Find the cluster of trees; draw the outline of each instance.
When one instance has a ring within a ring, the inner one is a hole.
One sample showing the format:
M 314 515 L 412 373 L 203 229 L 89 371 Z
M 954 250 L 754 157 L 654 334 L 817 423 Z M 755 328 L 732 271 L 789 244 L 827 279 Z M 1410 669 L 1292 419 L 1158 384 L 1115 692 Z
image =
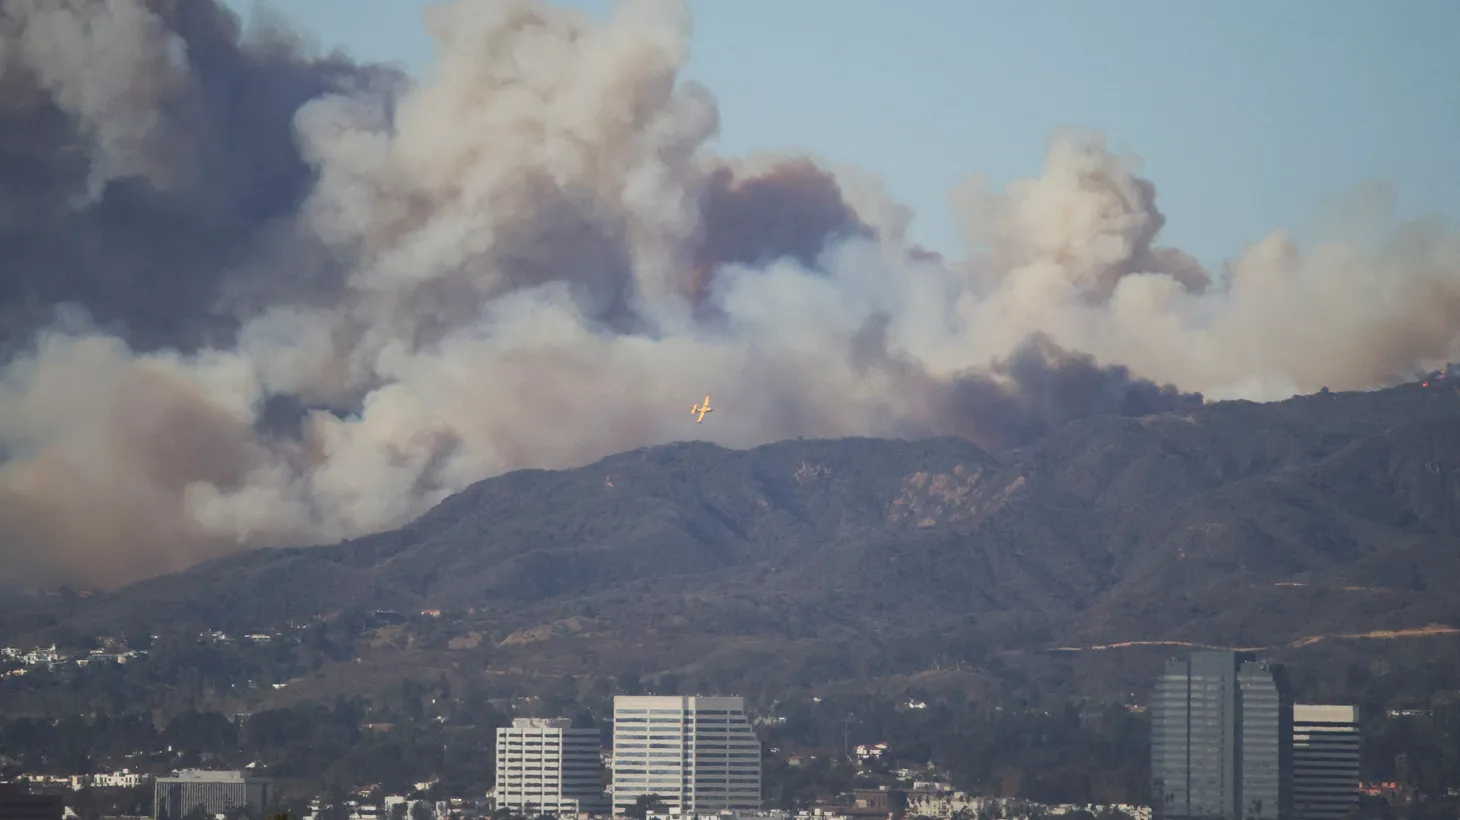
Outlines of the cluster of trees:
M 785 807 L 802 806 L 816 797 L 884 783 L 899 769 L 932 770 L 958 788 L 976 793 L 1054 803 L 1135 803 L 1144 801 L 1148 790 L 1147 729 L 1143 719 L 1116 704 L 1097 704 L 1080 707 L 1068 702 L 1056 709 L 981 704 L 959 699 L 936 699 L 923 694 L 924 708 L 905 708 L 907 699 L 868 695 L 850 698 L 792 699 L 775 705 L 776 721 L 761 730 L 767 748 L 781 748 L 782 754 L 766 760 L 764 772 L 768 802 Z M 859 766 L 851 753 L 858 744 L 887 743 L 884 754 Z M 789 754 L 800 756 L 799 766 L 789 765 Z
M 1450 702 L 1420 713 L 1390 717 L 1377 708 L 1363 719 L 1363 747 L 1366 779 L 1377 781 L 1409 780 L 1419 795 L 1437 798 L 1460 786 L 1460 703 Z
M 407 793 L 414 783 L 436 778 L 443 794 L 483 794 L 490 786 L 496 727 L 508 721 L 480 696 L 462 702 L 462 713 L 474 722 L 446 724 L 435 720 L 413 720 L 402 713 L 379 710 L 363 699 L 338 699 L 332 704 L 311 703 L 235 717 L 212 711 L 183 710 L 159 726 L 150 717 L 134 713 L 115 717 L 104 714 L 58 718 L 16 718 L 0 723 L 0 756 L 10 761 L 2 773 L 37 772 L 83 774 L 105 769 L 126 760 L 129 766 L 157 771 L 191 767 L 240 767 L 257 761 L 274 777 L 305 782 L 324 790 L 375 783 L 388 792 Z
M 286 682 L 310 674 L 328 662 L 355 658 L 358 635 L 353 624 L 330 622 L 290 631 L 269 642 L 256 644 L 247 640 L 219 644 L 200 639 L 197 634 L 171 633 L 154 640 L 145 635 L 129 636 L 125 642 L 129 649 L 146 649 L 148 655 L 125 664 L 93 663 L 83 668 L 67 663 L 52 669 L 33 667 L 24 675 L 0 681 L 0 708 L 9 715 L 103 711 L 112 714 L 156 710 L 171 713 L 190 708 L 202 708 L 224 699 L 246 697 L 251 689 L 262 693 L 270 684 Z M 59 646 L 70 651 L 84 651 L 95 639 L 77 638 Z

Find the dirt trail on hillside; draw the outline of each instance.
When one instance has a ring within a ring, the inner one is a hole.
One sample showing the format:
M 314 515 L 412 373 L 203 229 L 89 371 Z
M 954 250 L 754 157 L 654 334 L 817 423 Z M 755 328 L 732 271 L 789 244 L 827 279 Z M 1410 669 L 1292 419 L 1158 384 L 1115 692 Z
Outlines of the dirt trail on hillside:
M 1052 648 L 1046 651 L 1057 652 L 1071 652 L 1104 651 L 1136 647 L 1175 647 L 1195 649 L 1208 649 L 1247 652 L 1256 652 L 1305 647 L 1326 640 L 1344 640 L 1377 639 L 1388 640 L 1460 634 L 1460 628 L 1439 624 L 1431 624 L 1423 627 L 1389 630 L 1379 630 L 1357 633 L 1339 633 L 1301 637 L 1290 642 L 1266 646 L 1244 647 L 1231 647 L 1200 643 L 1169 640 L 1136 640 L 1081 647 L 1065 646 Z

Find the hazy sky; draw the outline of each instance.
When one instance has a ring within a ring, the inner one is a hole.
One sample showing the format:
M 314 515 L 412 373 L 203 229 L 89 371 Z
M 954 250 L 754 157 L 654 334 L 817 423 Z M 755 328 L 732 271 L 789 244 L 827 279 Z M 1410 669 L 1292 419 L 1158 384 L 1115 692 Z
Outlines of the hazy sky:
M 954 253 L 960 247 L 945 205 L 946 191 L 971 171 L 983 172 L 996 182 L 1037 173 L 1050 129 L 1069 125 L 1106 131 L 1113 149 L 1140 155 L 1168 220 L 1165 239 L 1215 266 L 1273 228 L 1287 227 L 1303 237 L 1327 204 L 1372 181 L 1394 183 L 1400 217 L 1460 216 L 1460 52 L 1460 3 L 1443 0 L 1313 0 L 1196 2 L 1027 0 L 691 0 L 696 26 L 688 75 L 710 86 L 721 104 L 721 152 L 804 148 L 881 173 L 896 197 L 917 210 L 912 236 L 934 249 Z M 429 70 L 434 47 L 419 19 L 425 0 L 292 0 L 276 4 L 327 47 L 339 47 L 361 59 L 403 62 L 416 73 Z M 612 0 L 565 1 L 600 16 L 611 13 Z M 243 12 L 253 0 L 228 0 Z

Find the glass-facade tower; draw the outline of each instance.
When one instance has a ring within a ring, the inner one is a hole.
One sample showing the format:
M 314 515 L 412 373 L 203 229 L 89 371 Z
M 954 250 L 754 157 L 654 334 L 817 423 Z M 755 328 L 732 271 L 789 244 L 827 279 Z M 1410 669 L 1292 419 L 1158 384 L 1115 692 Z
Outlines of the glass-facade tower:
M 1153 805 L 1160 817 L 1211 820 L 1281 820 L 1290 801 L 1292 705 L 1283 670 L 1244 653 L 1204 649 L 1168 662 L 1156 684 L 1151 704 Z

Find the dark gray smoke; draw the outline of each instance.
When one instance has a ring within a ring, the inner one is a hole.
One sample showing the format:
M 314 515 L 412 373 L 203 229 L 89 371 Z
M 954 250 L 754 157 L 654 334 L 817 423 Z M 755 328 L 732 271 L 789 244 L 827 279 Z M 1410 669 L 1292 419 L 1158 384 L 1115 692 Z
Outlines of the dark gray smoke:
M 755 177 L 739 178 L 728 168 L 717 169 L 708 179 L 702 207 L 707 231 L 700 250 L 711 267 L 729 264 L 761 266 L 787 256 L 807 268 L 815 267 L 819 256 L 830 243 L 855 237 L 873 238 L 873 232 L 848 205 L 835 178 L 804 158 L 780 164 Z
M 1125 366 L 1099 366 L 1091 356 L 1062 349 L 1044 334 L 1034 334 L 1004 359 L 993 363 L 990 374 L 973 374 L 952 383 L 948 399 L 948 427 L 997 450 L 1031 443 L 1053 428 L 1071 420 L 1104 415 L 1135 417 L 1171 412 L 1187 412 L 1203 404 L 1201 393 L 1184 393 L 1172 385 L 1161 385 L 1134 376 Z
M 921 419 L 908 418 L 898 432 L 903 435 L 955 434 L 970 439 L 995 452 L 1030 444 L 1061 424 L 1078 419 L 1107 415 L 1138 417 L 1170 412 L 1187 412 L 1203 404 L 1203 396 L 1137 377 L 1122 365 L 1101 366 L 1088 354 L 1064 350 L 1044 333 L 1031 333 L 1006 356 L 986 366 L 946 378 L 930 378 L 920 365 L 889 347 L 890 316 L 882 314 L 871 317 L 851 343 L 851 361 L 866 378 L 886 378 L 904 393 L 920 395 L 929 415 Z
M 339 56 L 316 60 L 302 54 L 287 31 L 266 27 L 244 44 L 237 18 L 213 2 L 99 2 L 92 0 L 13 0 L 0 11 L 4 78 L 0 113 L 0 342 L 11 348 L 48 322 L 59 304 L 83 305 L 97 323 L 143 351 L 166 346 L 192 348 L 204 342 L 229 343 L 238 318 L 222 299 L 229 274 L 261 275 L 273 243 L 290 243 L 289 222 L 309 189 L 313 175 L 295 145 L 293 119 L 302 104 L 327 92 L 404 81 L 387 69 L 357 66 Z

